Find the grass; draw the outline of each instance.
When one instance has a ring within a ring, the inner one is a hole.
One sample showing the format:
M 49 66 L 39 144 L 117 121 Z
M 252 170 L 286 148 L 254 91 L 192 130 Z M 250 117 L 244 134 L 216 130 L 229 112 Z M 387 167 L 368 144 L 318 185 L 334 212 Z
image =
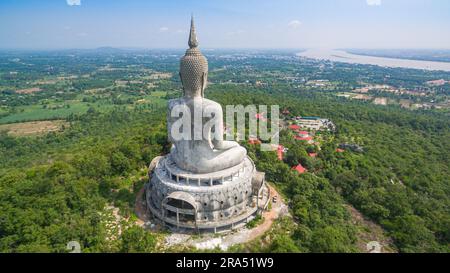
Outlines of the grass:
M 154 97 L 156 97 L 161 98 L 166 96 L 167 92 L 165 91 L 153 91 L 152 93 L 151 91 L 151 96 Z
M 105 112 L 112 109 L 117 106 L 113 104 L 106 98 L 102 99 L 96 102 L 83 102 L 82 100 L 86 95 L 78 95 L 75 100 L 65 101 L 52 101 L 44 108 L 42 104 L 37 104 L 17 107 L 15 112 L 8 115 L 8 108 L 4 107 L 0 107 L 0 124 L 6 124 L 33 121 L 39 121 L 61 119 L 65 119 L 72 114 L 85 114 L 89 108 L 92 107 L 98 111 Z M 133 98 L 134 102 L 127 105 L 125 105 L 131 108 L 149 104 L 160 106 L 164 106 L 167 101 L 163 98 L 167 95 L 165 91 L 153 91 L 150 95 L 146 95 L 137 97 L 126 94 L 120 94 L 121 99 Z
M 5 107 L 0 106 L 0 115 L 5 114 L 9 113 L 8 112 L 7 108 Z
M 0 124 L 12 123 L 19 122 L 27 121 L 44 120 L 59 119 L 63 119 L 67 117 L 72 114 L 81 114 L 86 112 L 89 108 L 88 104 L 78 103 L 69 103 L 70 108 L 63 107 L 56 109 L 46 109 L 41 106 L 43 105 L 32 105 L 30 106 L 18 107 L 17 112 L 4 117 L 0 119 Z
M 254 228 L 255 227 L 261 223 L 263 222 L 264 218 L 260 215 L 258 214 L 256 217 L 246 224 L 246 227 L 250 229 Z
M 66 102 L 52 103 L 47 105 L 47 108 L 45 108 L 41 105 L 34 105 L 18 107 L 17 112 L 4 117 L 0 118 L 0 124 L 4 124 L 21 122 L 30 121 L 51 120 L 58 119 L 64 119 L 73 114 L 82 114 L 86 113 L 89 108 L 92 107 L 99 111 L 106 111 L 111 109 L 115 106 L 111 104 L 89 103 L 77 101 L 64 101 Z M 70 107 L 66 107 L 67 104 Z

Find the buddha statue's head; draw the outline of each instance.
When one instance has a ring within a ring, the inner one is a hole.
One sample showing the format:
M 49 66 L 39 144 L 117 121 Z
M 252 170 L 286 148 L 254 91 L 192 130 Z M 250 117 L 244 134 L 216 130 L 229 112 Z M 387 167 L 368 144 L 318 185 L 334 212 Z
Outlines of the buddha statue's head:
M 198 48 L 198 43 L 194 23 L 193 16 L 191 19 L 191 26 L 189 38 L 189 48 L 184 55 L 181 60 L 180 67 L 180 75 L 182 83 L 185 96 L 190 97 L 203 97 L 203 92 L 205 89 L 207 84 L 208 64 L 207 60 L 202 54 Z

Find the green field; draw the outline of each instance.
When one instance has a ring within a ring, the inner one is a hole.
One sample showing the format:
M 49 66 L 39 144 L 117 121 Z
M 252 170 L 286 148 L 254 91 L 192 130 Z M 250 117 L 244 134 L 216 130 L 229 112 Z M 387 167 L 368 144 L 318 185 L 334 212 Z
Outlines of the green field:
M 16 113 L 13 113 L 0 119 L 0 124 L 20 122 L 27 121 L 44 120 L 53 119 L 64 119 L 73 114 L 81 114 L 86 113 L 89 108 L 92 107 L 99 111 L 106 111 L 113 108 L 115 105 L 107 104 L 103 104 L 85 103 L 78 101 L 69 101 L 62 104 L 49 104 L 46 109 L 41 105 L 34 105 L 18 107 Z
M 42 105 L 34 105 L 17 107 L 16 112 L 4 117 L 0 118 L 0 124 L 14 123 L 18 122 L 44 120 L 59 119 L 64 119 L 73 114 L 84 114 L 91 107 L 101 112 L 109 111 L 115 107 L 124 106 L 132 107 L 142 105 L 146 105 L 150 104 L 160 106 L 165 105 L 166 100 L 160 97 L 165 96 L 166 92 L 158 92 L 158 93 L 137 98 L 133 104 L 116 105 L 104 100 L 93 103 L 83 102 L 79 100 L 70 101 L 66 101 L 63 103 L 49 103 L 45 109 Z M 0 115 L 3 113 L 7 113 L 6 109 L 0 107 Z M 122 98 L 127 98 L 128 96 L 122 94 Z M 137 102 L 142 99 L 146 100 L 141 103 Z

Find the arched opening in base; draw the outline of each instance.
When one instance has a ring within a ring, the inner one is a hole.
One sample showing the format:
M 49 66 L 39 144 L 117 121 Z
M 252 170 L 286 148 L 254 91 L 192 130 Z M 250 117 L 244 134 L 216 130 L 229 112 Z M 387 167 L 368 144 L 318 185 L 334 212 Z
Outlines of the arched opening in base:
M 164 220 L 170 220 L 175 222 L 178 226 L 180 222 L 190 224 L 190 223 L 195 224 L 197 211 L 195 199 L 187 193 L 183 192 L 173 192 L 164 199 L 162 203 L 162 213 Z

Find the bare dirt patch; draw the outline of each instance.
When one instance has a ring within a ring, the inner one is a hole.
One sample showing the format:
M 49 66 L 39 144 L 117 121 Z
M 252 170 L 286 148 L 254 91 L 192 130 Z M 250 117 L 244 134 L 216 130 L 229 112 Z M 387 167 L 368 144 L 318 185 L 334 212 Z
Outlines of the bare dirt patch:
M 396 253 L 398 252 L 395 247 L 391 238 L 386 235 L 384 230 L 379 225 L 368 219 L 360 212 L 352 206 L 347 204 L 346 207 L 351 215 L 353 224 L 358 227 L 358 235 L 357 246 L 361 253 L 365 253 L 370 252 L 367 247 L 368 243 L 373 242 L 378 242 L 381 248 L 379 252 L 386 253 Z
M 168 79 L 172 77 L 172 73 L 171 73 L 156 72 L 148 76 L 144 77 L 146 79 L 153 80 Z
M 42 91 L 42 89 L 37 87 L 33 87 L 35 88 L 30 88 L 26 89 L 16 90 L 15 93 L 20 94 L 31 94 L 33 93 Z
M 144 226 L 146 221 L 148 221 L 151 217 L 147 208 L 146 203 L 144 196 L 145 191 L 145 187 L 143 187 L 138 193 L 136 197 L 135 206 L 135 213 L 138 219 L 137 218 L 136 224 L 142 227 Z
M 35 84 L 42 85 L 53 85 L 57 83 L 59 81 L 55 80 L 39 80 L 41 81 L 36 81 Z
M 53 132 L 62 130 L 63 126 L 67 127 L 68 123 L 63 120 L 53 120 L 51 121 L 38 121 L 28 122 L 9 124 L 0 125 L 0 131 L 7 131 L 8 134 L 14 136 L 26 136 L 40 134 L 44 134 L 49 132 Z
M 379 97 L 381 98 L 375 98 L 374 102 L 373 103 L 377 105 L 382 105 L 386 106 L 388 103 L 388 102 L 387 98 Z

